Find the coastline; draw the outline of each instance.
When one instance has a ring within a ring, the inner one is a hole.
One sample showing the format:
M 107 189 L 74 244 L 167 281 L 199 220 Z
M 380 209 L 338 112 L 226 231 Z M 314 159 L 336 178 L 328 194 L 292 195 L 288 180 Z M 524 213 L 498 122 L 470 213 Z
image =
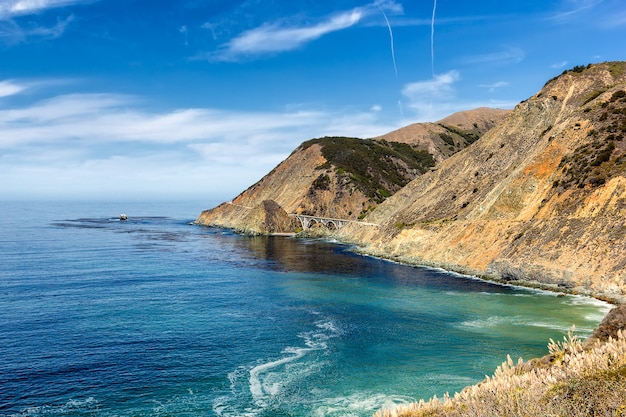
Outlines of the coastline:
M 444 271 L 452 275 L 457 275 L 461 278 L 483 281 L 510 288 L 514 287 L 549 293 L 554 295 L 544 294 L 550 298 L 565 294 L 573 296 L 574 303 L 592 302 L 598 306 L 598 322 L 592 334 L 588 337 L 579 340 L 587 346 L 601 330 L 603 325 L 617 310 L 624 311 L 625 305 L 618 307 L 614 306 L 621 304 L 619 299 L 599 296 L 588 291 L 581 291 L 577 289 L 560 288 L 556 285 L 548 285 L 537 282 L 518 280 L 505 280 L 493 275 L 483 274 L 453 265 L 443 265 L 411 257 L 395 256 L 379 251 L 373 251 L 355 242 L 345 238 L 341 238 L 335 233 L 322 229 L 291 234 L 262 233 L 256 234 L 271 237 L 287 237 L 295 239 L 327 241 L 339 245 L 344 246 L 346 250 L 361 256 L 369 257 L 410 267 L 435 269 Z M 429 414 L 412 414 L 412 409 L 418 410 L 424 404 L 429 407 L 440 406 L 435 398 L 425 402 L 429 396 L 425 396 L 423 401 L 411 403 L 403 406 L 382 409 L 375 415 L 379 417 L 399 417 L 418 416 L 422 417 Z M 544 355 L 531 356 L 517 368 L 522 372 L 520 378 L 534 375 L 534 369 L 540 370 L 549 369 L 553 366 L 557 373 L 561 362 L 555 365 L 546 365 L 553 363 L 549 344 L 549 352 Z M 488 377 L 485 381 L 474 383 L 469 383 L 462 389 L 458 391 L 460 396 L 466 396 L 470 393 L 481 392 L 486 382 L 492 381 Z M 447 401 L 458 401 L 455 393 L 455 397 L 445 397 Z M 500 380 L 494 378 L 494 383 L 498 384 Z M 502 372 L 497 369 L 494 375 Z M 590 357 L 602 357 L 598 354 Z M 494 292 L 498 292 L 497 288 L 493 288 Z M 513 369 L 512 373 L 518 372 Z M 241 234 L 251 234 L 239 232 Z M 541 382 L 538 386 L 542 387 Z
M 558 294 L 588 297 L 616 306 L 626 304 L 626 296 L 615 294 L 598 293 L 586 288 L 580 287 L 569 288 L 555 284 L 544 283 L 534 280 L 505 279 L 501 276 L 494 274 L 490 274 L 470 269 L 459 265 L 431 262 L 421 258 L 396 255 L 392 255 L 378 251 L 369 250 L 358 242 L 344 239 L 329 231 L 325 230 L 292 232 L 288 233 L 251 233 L 247 231 L 230 227 L 203 225 L 194 221 L 194 225 L 205 227 L 214 227 L 228 229 L 243 235 L 261 235 L 275 237 L 288 237 L 304 239 L 331 239 L 338 244 L 350 246 L 352 251 L 359 254 L 397 263 L 412 267 L 423 267 L 439 269 L 451 273 L 455 273 L 463 276 L 501 285 L 546 291 Z
M 564 287 L 553 284 L 544 283 L 534 280 L 509 280 L 497 275 L 484 273 L 466 268 L 459 265 L 444 264 L 395 255 L 391 256 L 379 252 L 369 251 L 355 244 L 345 243 L 353 245 L 358 248 L 355 252 L 369 256 L 394 262 L 413 267 L 426 267 L 439 269 L 451 273 L 456 273 L 466 277 L 474 278 L 501 285 L 541 290 L 566 295 L 576 295 L 593 298 L 616 306 L 626 304 L 626 297 L 618 295 L 610 295 L 603 293 L 596 293 L 592 291 L 581 287 L 569 288 Z
M 422 258 L 397 255 L 392 255 L 379 251 L 369 250 L 359 242 L 345 239 L 325 230 L 320 230 L 313 233 L 304 231 L 295 234 L 296 237 L 305 238 L 333 238 L 337 243 L 348 245 L 352 247 L 354 252 L 369 256 L 394 262 L 413 267 L 427 267 L 440 269 L 452 273 L 457 273 L 464 276 L 480 279 L 484 281 L 502 285 L 542 290 L 565 295 L 578 295 L 593 298 L 616 306 L 626 304 L 626 296 L 617 294 L 610 294 L 595 292 L 587 288 L 579 287 L 569 288 L 555 284 L 543 283 L 539 281 L 533 280 L 506 279 L 499 275 L 486 273 L 468 268 L 459 265 L 434 262 L 429 261 Z

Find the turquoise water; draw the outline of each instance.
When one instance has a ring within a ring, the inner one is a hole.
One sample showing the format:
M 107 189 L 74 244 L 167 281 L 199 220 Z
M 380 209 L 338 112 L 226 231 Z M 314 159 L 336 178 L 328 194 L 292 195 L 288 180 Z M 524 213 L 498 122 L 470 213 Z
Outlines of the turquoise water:
M 590 299 L 500 286 L 438 270 L 410 267 L 357 255 L 350 248 L 325 241 L 277 237 L 248 237 L 189 224 L 205 206 L 191 204 L 3 203 L 0 232 L 0 416 L 370 416 L 379 408 L 459 390 L 482 379 L 510 355 L 529 358 L 545 354 L 548 338 L 559 339 L 575 324 L 579 335 L 588 335 L 610 307 Z M 130 219 L 121 223 L 117 217 L 123 211 Z

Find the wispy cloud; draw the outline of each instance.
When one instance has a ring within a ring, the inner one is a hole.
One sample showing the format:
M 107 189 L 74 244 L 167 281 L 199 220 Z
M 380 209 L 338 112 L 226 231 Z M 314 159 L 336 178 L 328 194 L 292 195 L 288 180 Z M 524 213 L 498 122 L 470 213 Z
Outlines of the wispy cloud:
M 608 12 L 604 13 L 603 17 L 599 22 L 603 27 L 611 29 L 618 27 L 626 26 L 626 9 L 621 1 L 614 1 L 607 4 L 606 9 Z
M 362 12 L 356 10 L 336 15 L 324 21 L 314 25 L 298 27 L 284 27 L 278 24 L 268 24 L 245 32 L 223 45 L 221 49 L 213 58 L 217 60 L 228 61 L 250 56 L 287 51 L 299 48 L 304 44 L 321 37 L 329 33 L 344 29 L 354 25 L 360 21 L 363 16 Z
M 0 81 L 0 98 L 9 96 L 17 94 L 25 90 L 27 87 L 26 85 L 22 85 L 13 81 L 9 80 Z
M 197 58 L 206 58 L 217 61 L 231 61 L 294 50 L 299 48 L 308 43 L 331 33 L 343 30 L 354 26 L 361 22 L 367 17 L 376 13 L 388 11 L 394 13 L 402 13 L 402 6 L 397 4 L 392 0 L 378 0 L 375 2 L 350 10 L 327 16 L 316 23 L 299 25 L 282 22 L 266 23 L 258 27 L 245 31 L 224 44 L 215 52 L 198 56 Z M 213 31 L 214 26 L 206 22 L 202 27 Z M 214 39 L 216 33 L 212 32 Z
M 488 89 L 489 92 L 493 92 L 497 89 L 508 86 L 510 84 L 507 82 L 503 81 L 499 81 L 494 83 L 488 84 L 480 84 L 479 87 Z
M 461 61 L 466 64 L 473 64 L 471 65 L 480 64 L 515 64 L 523 61 L 527 54 L 522 49 L 514 47 L 510 47 L 501 51 L 483 54 L 474 55 L 461 58 Z
M 64 7 L 76 4 L 86 3 L 90 3 L 96 0 L 2 0 L 0 3 L 0 19 L 7 19 L 16 16 L 26 15 L 39 13 L 47 9 Z
M 56 24 L 46 26 L 33 21 L 22 24 L 18 23 L 15 19 L 2 19 L 0 14 L 0 40 L 7 44 L 18 44 L 32 38 L 54 39 L 59 37 L 64 33 L 71 22 L 75 20 L 74 15 L 70 15 L 65 18 L 57 18 Z
M 568 63 L 568 61 L 560 61 L 562 62 L 555 63 L 551 65 L 551 68 L 557 69 L 564 68 Z
M 578 30 L 583 30 L 584 27 L 591 27 L 609 30 L 626 26 L 626 11 L 623 0 L 560 0 L 555 9 L 543 19 L 551 24 L 562 25 L 582 25 Z
M 407 100 L 406 108 L 407 107 L 414 112 L 411 118 L 402 123 L 404 125 L 411 123 L 420 122 L 433 122 L 439 120 L 456 112 L 481 107 L 511 108 L 518 102 L 499 101 L 487 100 L 483 101 L 477 100 L 472 101 L 462 100 L 458 98 L 455 86 L 460 79 L 459 71 L 453 70 L 446 73 L 435 75 L 432 79 L 410 83 L 405 85 L 401 92 Z M 496 88 L 502 87 L 509 84 L 504 82 L 498 82 L 485 87 Z
M 459 72 L 454 70 L 443 74 L 435 75 L 431 80 L 419 81 L 407 84 L 402 88 L 402 93 L 408 100 L 408 107 L 416 112 L 418 121 L 434 121 L 449 114 L 449 103 L 453 102 L 456 96 L 454 85 L 459 79 Z
M 175 190 L 185 190 L 190 194 L 201 188 L 226 191 L 240 190 L 257 180 L 282 160 L 301 142 L 310 138 L 331 135 L 370 137 L 379 135 L 400 126 L 381 124 L 377 108 L 358 111 L 340 110 L 300 109 L 281 112 L 242 111 L 208 108 L 187 108 L 156 112 L 146 110 L 145 102 L 137 97 L 114 94 L 64 94 L 19 106 L 8 107 L 0 103 L 0 196 L 20 191 L 13 184 L 43 192 L 53 181 L 57 184 L 63 183 L 68 192 L 103 190 L 132 193 L 131 189 L 156 192 L 168 186 Z M 24 91 L 26 85 L 14 80 L 0 82 L 0 95 L 15 96 Z M 124 178 L 134 179 L 128 185 Z
M 556 12 L 547 19 L 559 23 L 567 23 L 576 18 L 583 16 L 587 12 L 594 9 L 604 2 L 606 0 L 563 0 Z
M 421 100 L 436 101 L 446 100 L 452 98 L 454 94 L 454 90 L 453 86 L 455 82 L 459 80 L 459 74 L 457 70 L 453 70 L 443 74 L 436 75 L 430 80 L 413 82 L 406 85 L 402 90 L 402 94 L 409 98 L 413 102 Z

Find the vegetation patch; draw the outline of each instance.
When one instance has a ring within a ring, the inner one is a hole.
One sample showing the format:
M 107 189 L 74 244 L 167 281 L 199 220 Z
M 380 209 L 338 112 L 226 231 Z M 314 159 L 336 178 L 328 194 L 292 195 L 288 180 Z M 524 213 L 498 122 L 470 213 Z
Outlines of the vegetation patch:
M 443 124 L 439 124 L 439 126 L 445 129 L 449 132 L 453 134 L 461 137 L 464 141 L 466 146 L 471 144 L 477 141 L 481 136 L 479 132 L 463 130 L 455 127 Z M 443 140 L 443 134 L 440 134 Z M 447 140 L 446 143 L 450 143 Z M 451 144 L 454 145 L 454 142 Z
M 545 83 L 544 87 L 561 76 L 569 73 L 574 75 L 583 73 L 592 68 L 597 67 L 603 67 L 607 69 L 614 78 L 618 78 L 622 76 L 626 71 L 626 65 L 624 62 L 616 61 L 614 62 L 607 62 L 603 64 L 593 65 L 594 64 L 582 65 L 577 65 L 572 68 L 564 70 L 561 74 L 552 78 Z
M 417 176 L 422 174 L 435 165 L 435 161 L 430 153 L 424 150 L 414 148 L 408 144 L 383 140 L 362 139 L 345 137 L 325 137 L 307 141 L 301 146 L 305 149 L 315 144 L 321 145 L 322 153 L 327 162 L 318 169 L 329 169 L 333 166 L 338 176 L 346 177 L 349 181 L 366 196 L 376 203 L 382 202 Z M 314 187 L 318 189 L 325 189 L 329 184 L 330 179 L 320 176 L 315 180 Z
M 580 145 L 571 153 L 563 158 L 560 163 L 560 167 L 563 171 L 563 177 L 554 183 L 560 192 L 570 188 L 598 187 L 606 183 L 609 179 L 626 173 L 626 165 L 623 158 L 626 153 L 626 147 L 623 140 L 626 135 L 626 91 L 618 90 L 612 94 L 610 99 L 598 107 L 598 111 L 595 115 L 594 124 L 596 128 L 588 132 L 586 143 Z
M 443 141 L 449 145 L 454 147 L 456 145 L 453 138 L 448 134 L 444 133 L 440 133 L 439 136 Z
M 325 174 L 320 174 L 314 181 L 312 185 L 313 189 L 318 190 L 329 190 L 330 180 L 330 179 L 329 175 Z
M 583 104 L 584 105 L 592 101 L 598 97 L 602 94 L 607 91 L 608 87 L 606 87 L 591 92 L 586 95 Z

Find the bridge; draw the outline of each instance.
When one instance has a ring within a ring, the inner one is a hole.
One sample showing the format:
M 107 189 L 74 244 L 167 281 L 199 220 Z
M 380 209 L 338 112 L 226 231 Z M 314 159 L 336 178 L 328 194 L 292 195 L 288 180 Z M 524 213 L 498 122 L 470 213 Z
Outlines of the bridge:
M 300 222 L 304 230 L 305 230 L 316 224 L 323 224 L 326 228 L 338 230 L 345 226 L 346 224 L 353 223 L 362 225 L 377 226 L 377 224 L 351 220 L 313 216 L 298 214 L 291 214 L 288 216 L 297 218 Z
M 368 226 L 379 226 L 379 224 L 352 220 L 314 216 L 299 214 L 290 214 L 287 216 L 297 218 L 301 223 L 303 230 L 305 230 L 316 224 L 321 224 L 329 229 L 338 230 L 350 223 Z M 227 204 L 251 210 L 253 207 L 236 204 L 231 201 L 225 203 Z

